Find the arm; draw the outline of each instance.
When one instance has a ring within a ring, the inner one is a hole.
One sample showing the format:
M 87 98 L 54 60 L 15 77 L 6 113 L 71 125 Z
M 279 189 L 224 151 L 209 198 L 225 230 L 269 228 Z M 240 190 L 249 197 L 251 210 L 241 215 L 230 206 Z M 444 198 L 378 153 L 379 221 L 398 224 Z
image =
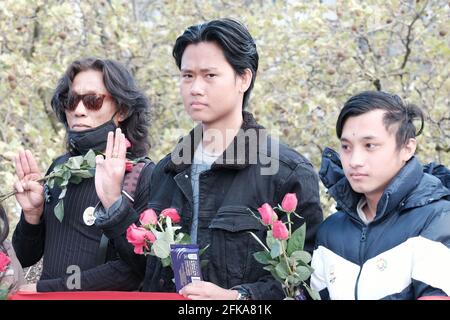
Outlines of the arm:
M 77 273 L 77 271 L 73 269 L 73 273 L 61 278 L 42 280 L 38 281 L 36 288 L 38 292 L 67 291 L 129 291 L 138 290 L 142 279 L 134 273 L 128 265 L 123 260 L 113 260 L 94 268 Z
M 291 219 L 293 222 L 292 231 L 296 230 L 301 224 L 306 223 L 306 233 L 304 249 L 311 253 L 314 247 L 316 234 L 319 226 L 323 220 L 323 216 L 320 203 L 318 177 L 311 164 L 302 161 L 281 183 L 274 198 L 274 205 L 281 204 L 283 198 L 286 193 L 295 193 L 298 199 L 298 203 L 296 213 L 305 219 L 299 219 L 291 214 Z M 263 299 L 282 299 L 284 294 L 280 284 L 272 275 L 268 274 L 259 278 L 257 282 L 251 283 L 247 283 L 240 285 L 251 293 L 251 298 L 256 300 Z
M 145 273 L 146 257 L 142 255 L 135 255 L 133 246 L 126 240 L 126 231 L 129 226 L 139 220 L 139 214 L 147 208 L 148 201 L 150 194 L 150 183 L 152 172 L 154 168 L 154 164 L 150 162 L 142 171 L 140 175 L 135 195 L 135 201 L 133 207 L 129 200 L 124 195 L 120 200 L 120 206 L 115 210 L 107 215 L 101 214 L 96 221 L 96 226 L 102 229 L 104 233 L 113 243 L 121 258 L 131 266 L 136 273 L 143 277 Z M 98 211 L 102 211 L 101 206 Z
M 306 222 L 306 234 L 304 250 L 312 253 L 314 247 L 316 235 L 319 226 L 323 220 L 323 215 L 320 203 L 320 201 L 318 177 L 311 164 L 305 162 L 298 164 L 294 171 L 289 175 L 284 183 L 280 187 L 274 202 L 281 204 L 283 198 L 286 193 L 295 193 L 298 200 L 297 208 L 295 212 L 305 219 L 299 219 L 292 215 L 291 216 L 294 223 L 293 226 L 293 231 Z
M 44 221 L 36 225 L 30 224 L 25 220 L 23 212 L 19 222 L 17 225 L 13 234 L 12 243 L 18 259 L 23 267 L 28 267 L 33 265 L 38 262 L 41 258 L 43 254 L 44 250 L 45 234 L 45 225 Z
M 133 247 L 126 239 L 126 231 L 129 226 L 139 220 L 139 215 L 146 207 L 149 199 L 150 189 L 150 180 L 154 165 L 152 164 L 146 166 L 141 173 L 139 179 L 133 206 L 131 204 L 130 200 L 121 194 L 121 185 L 124 177 L 126 156 L 126 148 L 125 137 L 119 127 L 114 134 L 109 131 L 104 159 L 101 155 L 96 157 L 96 168 L 95 181 L 96 191 L 101 202 L 96 213 L 97 218 L 95 223 L 113 243 L 121 258 L 133 269 L 135 273 L 142 277 L 144 276 L 146 260 L 144 256 L 135 255 Z
M 411 239 L 414 243 L 413 259 L 412 264 L 412 271 L 411 275 L 415 298 L 426 296 L 446 296 L 450 295 L 450 279 L 448 276 L 448 270 L 450 270 L 450 209 L 446 211 L 442 212 L 433 217 L 429 224 L 422 230 L 419 237 Z

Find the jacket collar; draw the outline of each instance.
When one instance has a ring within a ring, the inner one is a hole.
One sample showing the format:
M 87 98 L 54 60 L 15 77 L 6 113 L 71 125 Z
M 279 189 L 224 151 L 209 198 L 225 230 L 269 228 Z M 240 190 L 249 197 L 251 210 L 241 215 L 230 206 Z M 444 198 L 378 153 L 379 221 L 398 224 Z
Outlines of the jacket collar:
M 377 206 L 377 212 L 374 221 L 378 221 L 391 212 L 395 210 L 402 210 L 423 205 L 430 200 L 429 195 L 434 194 L 434 200 L 449 196 L 449 192 L 437 178 L 427 174 L 425 178 L 423 168 L 416 157 L 412 157 L 392 180 L 384 191 Z M 326 148 L 323 153 L 321 167 L 319 173 L 321 180 L 328 189 L 328 193 L 336 200 L 338 208 L 341 208 L 353 217 L 357 217 L 356 206 L 362 195 L 353 191 L 343 171 L 339 156 L 333 149 Z M 421 187 L 418 187 L 420 183 Z
M 212 164 L 211 169 L 213 170 L 223 168 L 238 170 L 246 168 L 250 163 L 250 153 L 251 147 L 249 139 L 244 138 L 249 129 L 256 129 L 259 147 L 261 140 L 266 137 L 265 128 L 258 124 L 251 113 L 243 111 L 243 122 L 241 129 L 221 156 Z M 195 127 L 188 135 L 182 138 L 171 153 L 170 159 L 164 168 L 165 172 L 172 172 L 179 173 L 185 170 L 191 166 L 195 150 L 202 139 L 202 125 L 200 124 Z M 242 154 L 237 151 L 242 149 L 246 151 Z M 225 156 L 232 154 L 232 158 Z

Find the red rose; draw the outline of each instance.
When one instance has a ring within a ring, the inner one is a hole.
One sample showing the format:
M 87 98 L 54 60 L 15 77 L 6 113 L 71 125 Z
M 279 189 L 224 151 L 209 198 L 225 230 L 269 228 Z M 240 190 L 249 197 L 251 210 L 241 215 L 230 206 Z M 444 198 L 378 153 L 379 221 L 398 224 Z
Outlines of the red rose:
M 297 198 L 295 193 L 287 193 L 283 198 L 281 206 L 284 211 L 289 212 L 293 212 L 296 210 L 298 202 Z
M 166 208 L 168 209 L 164 209 L 161 213 L 162 216 L 166 217 L 170 217 L 173 223 L 178 223 L 181 219 L 176 209 L 172 208 Z
M 134 164 L 132 162 L 126 161 L 125 164 L 125 171 L 127 172 L 131 172 L 133 170 Z
M 262 218 L 263 223 L 266 225 L 271 225 L 273 222 L 274 221 L 278 219 L 278 217 L 277 215 L 272 208 L 268 203 L 264 203 L 259 209 L 258 207 L 258 212 L 259 212 Z
M 11 261 L 11 258 L 10 260 L 9 256 L 2 252 L 0 252 L 0 272 L 5 272 L 7 268 L 7 267 Z
M 273 237 L 280 240 L 284 240 L 288 239 L 289 235 L 289 234 L 288 230 L 283 222 L 279 220 L 273 222 L 272 229 L 273 227 L 272 233 Z
M 148 209 L 144 211 L 143 211 L 140 216 L 140 219 L 139 219 L 142 225 L 153 224 L 151 225 L 156 225 L 157 223 L 157 215 L 153 209 Z
M 131 243 L 134 247 L 134 252 L 137 254 L 142 254 L 144 253 L 143 248 L 144 250 L 144 246 L 148 251 L 149 248 L 146 242 L 146 240 L 150 241 L 152 244 L 156 239 L 155 235 L 151 232 L 142 227 L 138 227 L 134 224 L 133 224 L 129 227 L 128 227 L 126 236 L 129 243 Z

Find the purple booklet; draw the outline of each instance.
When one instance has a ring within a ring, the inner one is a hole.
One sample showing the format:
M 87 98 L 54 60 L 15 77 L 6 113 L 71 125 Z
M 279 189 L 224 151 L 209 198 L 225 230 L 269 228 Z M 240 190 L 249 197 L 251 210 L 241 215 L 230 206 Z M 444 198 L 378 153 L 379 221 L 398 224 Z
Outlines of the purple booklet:
M 202 279 L 201 273 L 199 253 L 199 249 L 198 245 L 192 244 L 170 244 L 170 251 L 172 263 L 173 273 L 174 271 L 175 282 L 177 293 L 186 285 L 194 281 L 201 281 Z

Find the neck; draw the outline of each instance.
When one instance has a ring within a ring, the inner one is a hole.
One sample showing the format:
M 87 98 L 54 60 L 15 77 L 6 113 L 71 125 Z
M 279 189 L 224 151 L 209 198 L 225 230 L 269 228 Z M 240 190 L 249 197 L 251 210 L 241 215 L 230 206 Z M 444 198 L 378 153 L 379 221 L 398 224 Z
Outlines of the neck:
M 367 203 L 363 210 L 368 220 L 371 221 L 375 218 L 378 203 L 382 195 L 378 193 L 374 195 L 369 195 L 367 194 L 365 195 Z
M 243 123 L 243 119 L 242 112 L 240 108 L 236 108 L 236 112 L 232 113 L 226 117 L 219 120 L 213 123 L 203 123 L 203 147 L 206 152 L 213 154 L 222 154 L 233 140 L 237 134 Z

